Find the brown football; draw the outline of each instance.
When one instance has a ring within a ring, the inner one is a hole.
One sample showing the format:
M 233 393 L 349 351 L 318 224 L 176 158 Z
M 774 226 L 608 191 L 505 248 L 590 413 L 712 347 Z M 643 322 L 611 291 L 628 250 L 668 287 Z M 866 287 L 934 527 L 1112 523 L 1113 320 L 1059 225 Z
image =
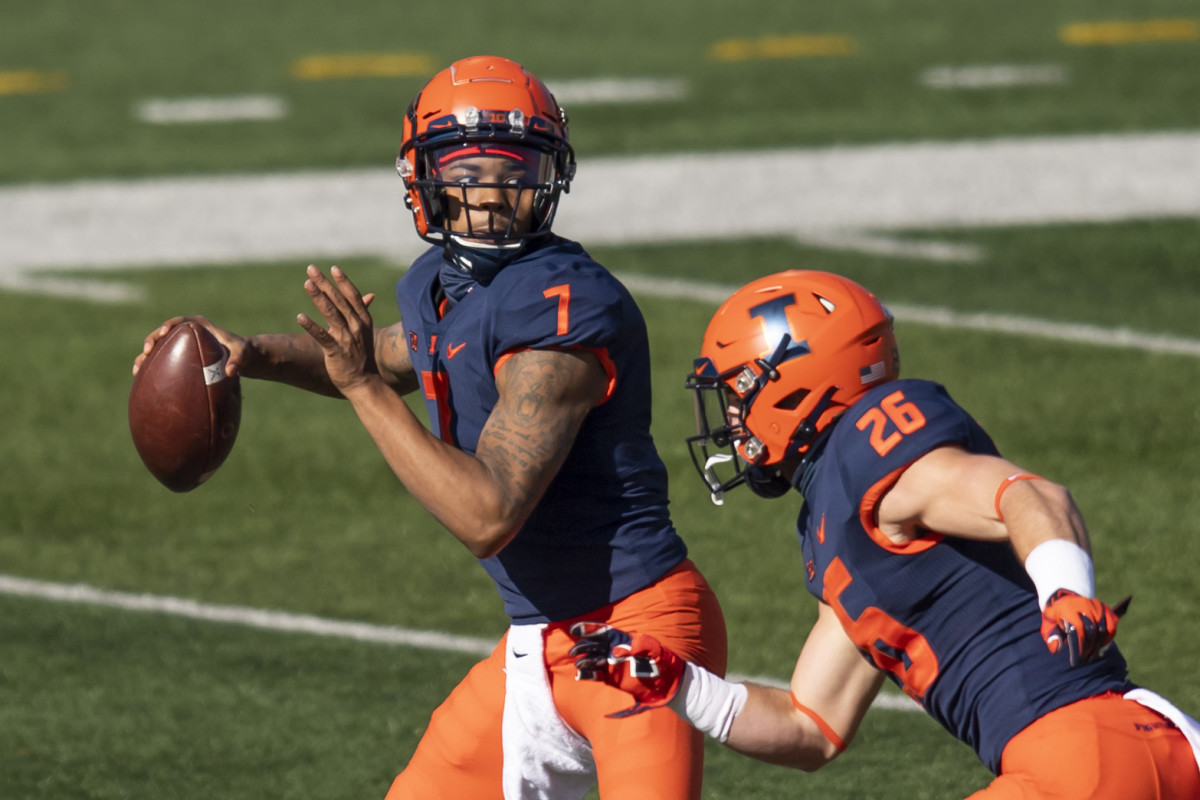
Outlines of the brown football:
M 226 459 L 234 444 L 240 426 L 241 404 L 240 380 L 226 376 L 224 370 L 228 352 L 208 330 L 193 322 L 184 322 L 171 329 L 166 336 L 158 341 L 142 364 L 132 383 L 128 409 L 130 430 L 136 450 L 149 471 L 165 486 L 175 492 L 189 492 L 208 479 Z

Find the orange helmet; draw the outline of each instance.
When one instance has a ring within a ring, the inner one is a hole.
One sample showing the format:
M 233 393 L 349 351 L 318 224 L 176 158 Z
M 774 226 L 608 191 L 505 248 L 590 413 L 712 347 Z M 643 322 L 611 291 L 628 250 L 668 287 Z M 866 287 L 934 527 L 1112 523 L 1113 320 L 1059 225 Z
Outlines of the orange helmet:
M 735 292 L 716 312 L 705 332 L 701 352 L 686 383 L 695 393 L 698 434 L 688 439 L 694 463 L 717 503 L 725 491 L 755 476 L 793 456 L 808 452 L 816 440 L 845 410 L 873 385 L 899 377 L 899 359 L 891 314 L 871 292 L 847 278 L 821 271 L 791 270 L 757 279 Z M 735 474 L 723 481 L 715 470 L 725 463 Z M 708 454 L 708 444 L 730 449 L 729 453 Z
M 541 81 L 518 64 L 502 57 L 480 56 L 459 60 L 433 77 L 410 104 L 403 123 L 403 140 L 396 166 L 407 188 L 406 205 L 413 213 L 416 230 L 422 238 L 438 244 L 451 234 L 444 223 L 445 192 L 464 191 L 465 184 L 440 180 L 440 165 L 448 159 L 463 155 L 497 155 L 520 161 L 529 168 L 530 181 L 520 183 L 520 191 L 534 191 L 533 222 L 530 230 L 471 234 L 476 239 L 494 238 L 499 243 L 541 236 L 549 231 L 561 192 L 567 191 L 575 170 L 574 152 L 568 143 L 567 116 Z

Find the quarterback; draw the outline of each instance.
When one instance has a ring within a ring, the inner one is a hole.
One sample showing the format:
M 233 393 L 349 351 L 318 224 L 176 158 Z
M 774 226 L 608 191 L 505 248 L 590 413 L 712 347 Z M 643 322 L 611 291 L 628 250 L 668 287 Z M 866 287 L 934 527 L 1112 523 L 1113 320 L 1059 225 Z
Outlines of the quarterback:
M 725 626 L 716 596 L 690 559 L 668 513 L 666 472 L 650 434 L 650 358 L 645 320 L 627 290 L 578 244 L 551 233 L 552 218 L 576 170 L 565 114 L 542 82 L 515 62 L 484 55 L 455 62 L 430 80 L 408 107 L 397 165 L 417 232 L 432 245 L 396 284 L 401 323 L 376 329 L 368 309 L 374 296 L 362 294 L 341 269 L 308 267 L 305 288 L 324 323 L 301 313 L 302 333 L 240 337 L 203 321 L 231 351 L 227 372 L 280 381 L 348 400 L 402 485 L 477 558 L 496 586 L 512 624 L 491 655 L 474 667 L 432 716 L 422 741 L 387 793 L 388 799 L 580 798 L 595 785 L 606 798 L 699 798 L 704 735 L 673 715 L 620 717 L 626 695 L 600 682 L 576 682 L 569 629 L 581 619 L 645 631 L 715 674 L 724 674 L 726 655 Z M 428 409 L 431 431 L 412 414 L 402 395 L 418 390 Z M 147 338 L 146 350 L 176 322 L 171 319 Z
M 727 746 L 754 758 L 811 771 L 828 763 L 848 746 L 884 680 L 891 680 L 955 737 L 969 745 L 997 778 L 970 800 L 1182 800 L 1200 797 L 1200 727 L 1167 700 L 1128 681 L 1125 661 L 1113 640 L 1125 602 L 1110 607 L 1096 598 L 1087 528 L 1067 489 L 1004 458 L 986 432 L 937 382 L 899 378 L 899 357 L 890 314 L 872 293 L 842 276 L 813 271 L 788 271 L 753 281 L 729 298 L 712 318 L 688 385 L 695 391 L 699 432 L 690 440 L 694 461 L 715 501 L 743 482 L 762 497 L 779 497 L 795 488 L 804 497 L 797 525 L 806 587 L 818 600 L 818 616 L 801 650 L 788 690 L 724 681 L 646 632 L 597 624 L 576 627 L 579 676 L 621 687 L 634 697 L 631 714 L 665 705 Z

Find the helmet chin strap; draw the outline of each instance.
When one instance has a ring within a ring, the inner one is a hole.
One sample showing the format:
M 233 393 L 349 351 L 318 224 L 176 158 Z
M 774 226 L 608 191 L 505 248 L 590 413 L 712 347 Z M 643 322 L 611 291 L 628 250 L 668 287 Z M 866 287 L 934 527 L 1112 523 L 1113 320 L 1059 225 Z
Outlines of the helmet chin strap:
M 800 450 L 812 443 L 817 435 L 817 425 L 821 417 L 832 403 L 832 398 L 840 387 L 832 386 L 827 389 L 808 415 L 804 418 L 791 435 L 788 448 L 789 452 L 798 454 Z
M 819 402 L 800 424 L 793 435 L 788 450 L 789 455 L 799 454 L 800 450 L 807 447 L 791 477 L 790 484 L 804 496 L 815 473 L 815 466 L 827 440 L 832 433 L 834 426 L 832 422 L 823 430 L 818 433 L 816 427 L 820 418 L 831 404 L 833 395 L 838 391 L 838 387 L 830 387 L 825 392 Z
M 789 484 L 807 498 L 807 491 L 816 473 L 816 466 L 823 451 L 824 447 L 832 432 L 832 425 L 817 435 L 793 472 Z

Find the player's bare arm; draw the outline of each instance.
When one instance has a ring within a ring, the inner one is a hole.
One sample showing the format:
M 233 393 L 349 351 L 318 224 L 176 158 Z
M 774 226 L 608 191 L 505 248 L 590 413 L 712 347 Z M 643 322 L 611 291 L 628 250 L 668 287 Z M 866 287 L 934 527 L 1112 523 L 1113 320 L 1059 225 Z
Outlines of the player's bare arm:
M 849 744 L 882 684 L 884 675 L 869 664 L 846 635 L 831 608 L 821 603 L 818 618 L 806 640 L 793 673 L 790 691 L 748 683 L 749 690 L 745 706 L 733 722 L 726 745 L 741 753 L 766 762 L 809 771 L 816 770 L 836 757 Z M 805 707 L 810 713 L 799 710 L 797 703 Z
M 588 412 L 604 398 L 609 380 L 595 356 L 584 351 L 528 350 L 515 354 L 503 364 L 497 376 L 498 401 L 481 434 L 476 455 L 485 464 L 501 489 L 502 519 L 507 521 L 484 534 L 481 543 L 486 549 L 498 551 L 509 540 L 536 505 L 563 463 Z
M 202 316 L 181 316 L 168 319 L 146 337 L 142 352 L 135 360 L 133 371 L 135 375 L 155 343 L 177 325 L 185 321 L 193 321 L 209 330 L 231 354 L 226 365 L 226 375 L 281 382 L 325 396 L 342 397 L 341 393 L 328 378 L 322 349 L 311 337 L 304 333 L 260 334 L 242 337 L 217 325 Z M 375 330 L 376 352 L 379 375 L 396 391 L 403 394 L 416 390 L 417 383 L 404 341 L 403 325 L 398 323 Z M 369 294 L 362 299 L 368 307 L 374 296 Z
M 399 393 L 404 394 L 414 391 L 419 387 L 409 354 L 406 334 L 401 321 L 388 326 L 375 328 L 375 340 L 374 349 L 377 369 L 383 379 Z
M 924 529 L 979 540 L 1008 541 L 1034 584 L 1038 605 L 1043 611 L 1041 632 L 1052 654 L 1066 646 L 1071 666 L 1095 660 L 1112 640 L 1127 600 L 1112 609 L 1096 598 L 1089 537 L 1082 517 L 1067 488 L 1032 474 L 1004 459 L 989 455 L 968 453 L 952 446 L 935 449 L 911 464 L 876 508 L 880 529 L 898 542 Z
M 1090 550 L 1087 531 L 1079 511 L 1066 488 L 1051 481 L 1031 476 L 1026 470 L 1008 460 L 995 456 L 969 453 L 957 447 L 942 447 L 931 451 L 910 465 L 881 500 L 876 511 L 879 528 L 893 540 L 902 543 L 930 531 L 972 539 L 1011 542 L 1022 561 L 1037 544 L 1056 538 L 1076 543 L 1085 550 Z M 998 494 L 1001 514 L 997 513 Z
M 602 399 L 607 389 L 607 376 L 595 357 L 584 352 L 531 350 L 516 353 L 503 364 L 496 377 L 499 399 L 483 431 L 474 456 L 443 442 L 426 429 L 375 368 L 373 328 L 364 301 L 346 275 L 336 268 L 331 271 L 332 281 L 312 267 L 305 288 L 329 326 L 327 330 L 302 313 L 297 320 L 321 347 L 330 379 L 352 405 L 395 474 L 418 501 L 477 557 L 488 557 L 498 552 L 517 532 L 561 466 L 588 411 Z M 465 495 L 462 486 L 472 487 Z

